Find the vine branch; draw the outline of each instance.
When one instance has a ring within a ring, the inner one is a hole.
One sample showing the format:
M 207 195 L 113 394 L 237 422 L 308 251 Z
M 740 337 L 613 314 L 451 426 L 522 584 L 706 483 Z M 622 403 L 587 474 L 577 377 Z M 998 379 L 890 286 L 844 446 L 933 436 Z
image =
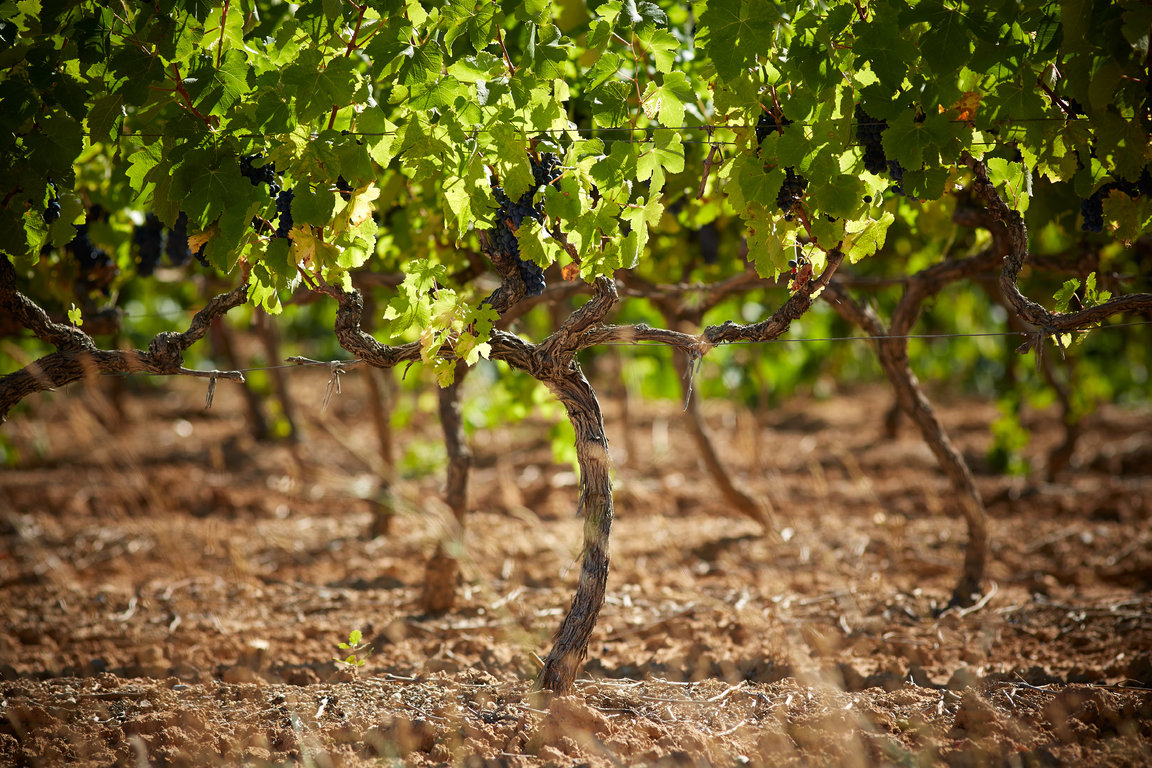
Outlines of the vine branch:
M 1152 312 L 1152 294 L 1145 293 L 1131 294 L 1115 298 L 1096 306 L 1073 312 L 1061 313 L 1048 311 L 1045 307 L 1023 295 L 1018 286 L 1019 275 L 1029 255 L 1027 227 L 1021 214 L 1006 204 L 989 179 L 987 167 L 983 162 L 968 158 L 968 164 L 974 175 L 973 192 L 987 207 L 992 216 L 1004 224 L 1008 248 L 1000 278 L 1001 291 L 1018 316 L 1037 329 L 1039 335 L 1021 346 L 1019 352 L 1029 352 L 1043 337 L 1089 328 L 1116 314 L 1125 313 Z
M 179 375 L 243 381 L 245 376 L 240 371 L 194 371 L 183 366 L 183 352 L 204 336 L 213 320 L 247 301 L 247 283 L 242 284 L 230 292 L 215 296 L 193 318 L 185 332 L 162 332 L 153 338 L 147 350 L 106 350 L 98 348 L 90 336 L 76 328 L 53 322 L 44 310 L 17 290 L 15 269 L 7 257 L 0 260 L 0 308 L 14 316 L 40 339 L 56 347 L 57 351 L 44 356 L 22 368 L 0 378 L 0 423 L 4 420 L 11 408 L 30 395 L 63 386 L 91 375 L 106 374 L 145 373 L 164 375 Z

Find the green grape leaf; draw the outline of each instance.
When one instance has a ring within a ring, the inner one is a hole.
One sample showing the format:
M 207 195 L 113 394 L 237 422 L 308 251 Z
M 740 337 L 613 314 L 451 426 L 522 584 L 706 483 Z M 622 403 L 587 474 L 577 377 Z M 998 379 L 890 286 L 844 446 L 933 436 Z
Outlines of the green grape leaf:
M 668 127 L 679 127 L 684 121 L 684 104 L 695 101 L 695 96 L 687 77 L 683 72 L 673 72 L 664 76 L 662 84 L 657 86 L 654 81 L 650 81 L 642 97 L 643 110 L 650 119 L 658 117 L 661 124 Z
M 684 148 L 679 133 L 671 131 L 660 131 L 653 142 L 649 142 L 644 145 L 641 155 L 636 159 L 636 177 L 640 182 L 654 177 L 652 172 L 662 169 L 672 174 L 681 173 L 685 166 Z
M 88 114 L 87 123 L 91 139 L 95 141 L 108 141 L 126 114 L 124 99 L 121 94 L 114 93 L 106 95 L 95 100 Z
M 631 230 L 621 248 L 621 262 L 624 268 L 631 269 L 637 265 L 642 257 L 649 238 L 649 227 L 658 224 L 664 210 L 664 206 L 656 196 L 646 202 L 642 196 L 637 204 L 625 206 L 620 215 L 621 219 L 629 223 Z
M 807 191 L 807 196 L 816 208 L 835 217 L 848 219 L 855 218 L 862 210 L 864 206 L 863 197 L 868 194 L 868 188 L 864 181 L 857 176 L 846 174 L 839 174 L 832 176 L 814 176 L 813 179 L 827 179 L 819 183 L 812 181 Z
M 516 200 L 533 186 L 534 179 L 527 153 L 527 141 L 510 124 L 502 123 L 493 127 L 489 134 L 494 146 L 495 162 L 501 184 L 509 198 Z
M 519 244 L 522 258 L 533 262 L 543 268 L 560 259 L 564 253 L 561 247 L 551 236 L 544 227 L 531 218 L 526 218 L 516 232 L 516 236 Z
M 586 194 L 582 191 L 579 180 L 574 174 L 568 173 L 561 178 L 559 190 L 550 185 L 545 188 L 545 210 L 548 215 L 568 221 L 573 221 L 579 218 L 587 206 Z
M 700 16 L 696 34 L 696 42 L 715 67 L 717 74 L 724 80 L 735 80 L 743 69 L 752 64 L 759 53 L 772 50 L 775 25 L 782 20 L 780 11 L 775 5 L 764 0 L 710 0 L 704 12 Z
M 336 196 L 335 191 L 325 185 L 297 184 L 293 189 L 295 197 L 292 203 L 293 219 L 296 224 L 306 224 L 319 227 L 326 226 L 333 216 L 336 204 Z
M 875 254 L 884 244 L 889 226 L 894 222 L 895 218 L 891 212 L 885 210 L 880 219 L 869 219 L 847 222 L 845 226 L 845 237 L 842 248 L 849 262 L 853 264 L 868 256 Z
M 680 48 L 680 42 L 673 34 L 665 29 L 660 29 L 645 27 L 638 33 L 642 46 L 652 55 L 657 71 L 666 74 L 671 73 L 675 63 L 676 55 Z
M 306 49 L 296 62 L 285 69 L 281 78 L 282 86 L 287 92 L 292 94 L 297 119 L 303 123 L 309 122 L 328 112 L 334 106 L 342 106 L 351 102 L 356 92 L 361 86 L 361 76 L 356 70 L 356 63 L 352 58 L 338 57 L 324 65 L 322 54 L 312 49 Z
M 398 126 L 389 119 L 381 109 L 368 109 L 356 117 L 356 123 L 357 131 L 365 142 L 372 160 L 382 167 L 387 167 L 395 155 L 393 148 L 397 138 L 396 134 Z
M 754 202 L 773 209 L 785 175 L 783 168 L 774 168 L 766 172 L 762 160 L 747 152 L 737 157 L 732 167 L 730 177 L 725 189 L 735 210 L 739 212 L 745 210 Z

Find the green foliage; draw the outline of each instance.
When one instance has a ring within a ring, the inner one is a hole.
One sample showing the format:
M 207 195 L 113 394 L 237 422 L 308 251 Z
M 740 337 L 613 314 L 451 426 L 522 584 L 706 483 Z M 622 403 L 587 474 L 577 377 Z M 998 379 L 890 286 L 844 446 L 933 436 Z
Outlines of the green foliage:
M 367 656 L 373 648 L 369 645 L 362 643 L 362 633 L 359 629 L 351 631 L 346 642 L 341 642 L 337 644 L 338 649 L 349 652 L 347 656 L 342 658 L 338 656 L 332 659 L 339 664 L 357 670 L 365 664 Z
M 714 0 L 685 4 L 612 0 L 590 8 L 574 2 L 516 4 L 307 2 L 292 6 L 267 0 L 102 6 L 77 0 L 27 1 L 0 9 L 0 251 L 14 261 L 31 294 L 62 314 L 73 304 L 91 317 L 86 301 L 192 306 L 198 299 L 172 279 L 139 285 L 133 229 L 150 210 L 169 228 L 185 213 L 190 235 L 216 273 L 249 275 L 251 301 L 275 313 L 307 278 L 350 287 L 354 272 L 404 272 L 404 282 L 376 305 L 382 341 L 419 341 L 422 359 L 440 384 L 451 380 L 448 348 L 475 365 L 485 358 L 494 316 L 479 302 L 491 286 L 464 278 L 494 220 L 493 179 L 514 199 L 532 186 L 529 152 L 556 152 L 565 170 L 558 187 L 543 190 L 545 224 L 527 220 L 518 233 L 523 256 L 541 266 L 572 261 L 556 238 L 562 232 L 574 250 L 583 281 L 629 269 L 654 282 L 718 281 L 752 263 L 760 276 L 779 277 L 800 250 L 818 265 L 837 247 L 862 274 L 904 275 L 953 254 L 952 192 L 966 183 L 965 157 L 984 159 L 996 185 L 1052 253 L 1089 240 L 1128 244 L 1152 231 L 1152 203 L 1107 184 L 1135 183 L 1149 172 L 1152 107 L 1148 71 L 1149 15 L 1145 3 L 1023 0 L 1013 5 L 876 0 L 862 4 Z M 860 367 L 856 353 L 787 349 L 775 369 L 740 377 L 751 388 L 769 380 L 786 391 L 822 365 Z M 109 284 L 80 286 L 66 246 L 96 204 L 107 218 L 89 216 L 89 236 L 114 262 Z M 274 237 L 278 212 L 268 189 L 241 176 L 239 158 L 256 154 L 275 166 L 276 184 L 295 193 L 288 237 Z M 904 171 L 900 195 L 891 171 L 867 171 L 857 133 L 857 105 L 883 124 L 882 151 Z M 781 296 L 721 306 L 714 318 L 757 321 Z M 1076 202 L 1102 190 L 1103 233 L 1084 235 Z M 782 211 L 778 199 L 788 168 L 807 181 L 795 212 Z M 703 259 L 697 238 L 702 227 L 716 228 L 718 258 Z M 979 300 L 951 323 L 979 331 Z M 768 112 L 786 122 L 760 137 L 755 125 Z M 1104 300 L 1104 291 L 1077 286 L 1079 305 Z M 162 327 L 142 319 L 126 333 L 140 339 Z M 56 196 L 61 216 L 49 224 L 43 211 Z M 764 363 L 745 355 L 721 368 Z M 824 333 L 832 321 L 812 319 L 812 330 Z
M 1021 398 L 1015 394 L 1001 399 L 998 405 L 1000 417 L 991 423 L 993 442 L 988 451 L 988 461 L 993 471 L 1014 475 L 1026 475 L 1029 470 L 1029 463 L 1021 454 L 1030 442 L 1031 436 L 1028 430 L 1021 424 L 1019 410 L 1021 406 Z

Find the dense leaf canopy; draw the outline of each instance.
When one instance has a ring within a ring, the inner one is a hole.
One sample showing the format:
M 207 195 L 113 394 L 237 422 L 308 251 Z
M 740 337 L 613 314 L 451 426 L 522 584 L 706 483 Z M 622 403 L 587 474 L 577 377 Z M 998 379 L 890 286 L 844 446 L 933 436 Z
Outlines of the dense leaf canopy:
M 450 277 L 482 246 L 477 234 L 495 227 L 494 182 L 514 200 L 528 192 L 548 215 L 517 230 L 522 255 L 540 265 L 576 262 L 585 280 L 627 268 L 667 273 L 684 254 L 683 233 L 715 222 L 745 237 L 748 257 L 762 276 L 779 275 L 799 248 L 818 265 L 833 248 L 855 261 L 881 249 L 891 224 L 936 205 L 964 181 L 966 157 L 985 161 L 993 181 L 1018 211 L 1036 210 L 1031 229 L 1063 244 L 1078 241 L 1083 226 L 1129 242 L 1147 230 L 1152 89 L 1148 50 L 1152 11 L 1142 2 L 913 3 L 896 0 L 850 3 L 719 0 L 691 5 L 613 0 L 590 8 L 583 3 L 269 2 L 250 0 L 108 5 L 70 0 L 6 4 L 0 24 L 5 51 L 0 55 L 0 246 L 22 270 L 55 260 L 86 220 L 126 275 L 135 258 L 132 232 L 150 211 L 166 229 L 185 225 L 191 247 L 222 273 L 244 268 L 251 298 L 272 310 L 305 275 L 348 286 L 350 272 L 366 265 L 407 271 L 408 280 L 388 311 L 397 337 L 411 324 L 451 331 L 477 321 L 476 296 Z M 565 172 L 558 183 L 533 190 L 532 156 L 558 153 Z M 290 227 L 277 233 L 277 191 L 292 191 Z M 242 157 L 252 166 L 274 166 L 270 186 L 241 175 Z M 786 177 L 801 180 L 790 197 Z M 59 217 L 44 214 L 58 200 Z

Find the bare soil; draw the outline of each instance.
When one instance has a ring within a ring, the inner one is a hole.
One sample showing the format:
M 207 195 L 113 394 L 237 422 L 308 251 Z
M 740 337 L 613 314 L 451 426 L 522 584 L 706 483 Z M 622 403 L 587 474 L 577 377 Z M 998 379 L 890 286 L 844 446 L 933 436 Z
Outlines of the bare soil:
M 1106 408 L 1092 416 L 1071 468 L 1056 484 L 992 475 L 983 465 L 996 408 L 973 400 L 941 407 L 943 421 L 974 464 L 994 524 L 987 598 L 971 610 L 942 610 L 959 573 L 965 532 L 929 451 L 908 426 L 894 441 L 883 437 L 884 389 L 865 390 L 758 414 L 713 401 L 704 405 L 722 455 L 742 484 L 771 503 L 778 527 L 770 536 L 726 510 L 700 470 L 677 405 L 605 402 L 618 488 L 609 594 L 576 695 L 556 699 L 533 693 L 532 678 L 573 592 L 581 531 L 573 470 L 551 463 L 547 423 L 537 420 L 472 436 L 476 458 L 457 607 L 443 617 L 420 614 L 425 559 L 452 529 L 439 493 L 441 471 L 399 480 L 389 535 L 369 539 L 380 460 L 361 385 L 354 373 L 322 414 L 318 398 L 300 404 L 307 436 L 299 445 L 255 443 L 247 435 L 238 389 L 223 381 L 208 412 L 202 382 L 170 382 L 162 393 L 126 397 L 120 414 L 101 392 L 77 387 L 38 400 L 2 428 L 23 457 L 0 480 L 0 766 L 375 765 L 553 766 L 838 765 L 1152 765 L 1152 412 Z M 1026 414 L 1035 436 L 1027 454 L 1037 468 L 1060 435 L 1054 413 Z M 439 426 L 428 418 L 396 432 L 397 450 L 436 452 Z M 332 660 L 353 628 L 372 646 L 359 669 Z M 323 393 L 327 379 L 309 373 L 291 379 L 298 395 Z

